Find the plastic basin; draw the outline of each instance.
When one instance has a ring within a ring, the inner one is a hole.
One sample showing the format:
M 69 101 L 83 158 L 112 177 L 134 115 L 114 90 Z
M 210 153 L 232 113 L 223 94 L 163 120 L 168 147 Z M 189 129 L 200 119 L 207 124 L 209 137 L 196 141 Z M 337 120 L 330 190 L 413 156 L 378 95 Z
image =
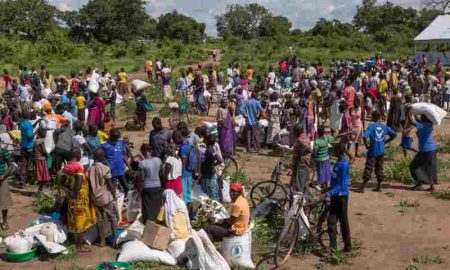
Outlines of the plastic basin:
M 131 270 L 131 266 L 129 263 L 123 262 L 119 262 L 113 261 L 115 262 L 111 262 L 101 263 L 96 266 L 96 270 Z M 108 267 L 108 265 L 110 266 L 112 267 Z
M 27 252 L 23 253 L 16 253 L 6 252 L 6 258 L 11 262 L 25 262 L 30 260 L 34 258 L 36 254 L 36 248 L 33 248 L 33 249 Z

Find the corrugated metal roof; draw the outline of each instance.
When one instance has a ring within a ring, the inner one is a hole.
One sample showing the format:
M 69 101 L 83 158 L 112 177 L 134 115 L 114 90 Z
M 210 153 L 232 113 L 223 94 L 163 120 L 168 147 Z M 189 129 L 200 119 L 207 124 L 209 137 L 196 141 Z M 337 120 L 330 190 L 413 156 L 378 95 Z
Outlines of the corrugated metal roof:
M 446 42 L 450 42 L 450 15 L 440 15 L 425 29 L 413 40 L 415 41 L 424 43 L 429 42 L 433 43 Z

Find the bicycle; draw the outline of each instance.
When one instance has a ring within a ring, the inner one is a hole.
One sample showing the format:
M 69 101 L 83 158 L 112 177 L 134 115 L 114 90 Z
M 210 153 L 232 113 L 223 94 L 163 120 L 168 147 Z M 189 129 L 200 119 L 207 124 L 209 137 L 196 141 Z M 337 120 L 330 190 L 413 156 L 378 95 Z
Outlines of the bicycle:
M 303 228 L 303 235 L 300 237 L 310 237 L 314 243 L 319 245 L 322 250 L 327 250 L 328 248 L 327 243 L 329 243 L 328 230 L 322 228 L 326 226 L 317 226 L 320 224 L 314 224 L 314 219 L 308 219 L 308 212 L 312 212 L 313 209 L 324 209 L 326 202 L 324 199 L 313 201 L 309 198 L 310 202 L 307 202 L 307 197 L 300 193 L 293 194 L 294 202 L 288 211 L 286 215 L 287 220 L 281 232 L 277 242 L 274 254 L 274 263 L 278 268 L 286 262 L 294 249 L 300 235 L 300 228 Z
M 236 172 L 239 170 L 239 165 L 235 158 L 231 156 L 226 156 L 228 157 L 224 157 L 224 168 L 222 172 L 222 177 L 226 175 L 231 176 Z

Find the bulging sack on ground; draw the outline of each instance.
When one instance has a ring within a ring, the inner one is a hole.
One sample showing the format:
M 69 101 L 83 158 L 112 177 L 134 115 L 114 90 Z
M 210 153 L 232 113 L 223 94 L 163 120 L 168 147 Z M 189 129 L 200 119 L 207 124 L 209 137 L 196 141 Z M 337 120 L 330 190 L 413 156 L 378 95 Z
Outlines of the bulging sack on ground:
M 222 245 L 222 254 L 227 262 L 228 262 L 230 266 L 240 267 L 254 269 L 255 267 L 252 261 L 251 256 L 251 245 L 252 243 L 251 230 L 250 230 L 244 234 L 239 236 L 235 236 L 224 238 Z
M 121 249 L 121 252 L 117 260 L 117 261 L 122 262 L 126 262 L 131 263 L 141 261 L 152 261 L 167 265 L 172 265 L 170 266 L 176 265 L 176 261 L 168 252 L 164 251 L 160 251 L 151 249 L 142 242 L 137 240 L 135 241 L 131 241 L 124 244 Z
M 140 80 L 136 79 L 138 80 L 133 80 L 131 84 L 132 84 L 132 88 L 137 91 L 143 90 L 151 86 L 150 85 L 150 84 L 144 81 Z
M 217 250 L 213 244 L 204 230 L 199 230 L 198 235 L 202 241 L 204 248 L 205 248 L 204 259 L 205 265 L 208 267 L 205 269 L 224 270 L 230 270 L 230 268 L 227 262 L 223 257 Z
M 187 242 L 189 239 L 178 239 L 180 240 L 175 240 L 170 243 L 167 249 L 167 250 L 177 261 L 178 262 L 182 262 L 187 256 L 186 252 L 186 248 Z
M 129 193 L 128 201 L 126 205 L 127 213 L 127 220 L 130 221 L 135 221 L 140 213 L 141 213 L 141 207 L 142 203 L 140 193 L 136 190 L 134 190 Z
M 442 120 L 443 119 L 447 116 L 447 112 L 441 108 L 434 104 L 430 103 L 426 103 L 422 102 L 423 103 L 416 103 L 411 105 L 411 112 L 414 114 L 422 114 L 426 115 L 429 119 L 431 121 L 435 124 L 440 125 Z

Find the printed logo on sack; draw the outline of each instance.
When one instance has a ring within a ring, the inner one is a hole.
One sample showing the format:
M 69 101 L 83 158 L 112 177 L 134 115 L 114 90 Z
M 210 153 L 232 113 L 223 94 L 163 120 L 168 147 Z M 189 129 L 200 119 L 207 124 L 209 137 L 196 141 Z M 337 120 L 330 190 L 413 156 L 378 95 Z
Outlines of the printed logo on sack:
M 384 137 L 384 129 L 381 127 L 377 127 L 375 130 L 375 139 L 378 141 L 383 141 Z
M 243 249 L 241 245 L 236 245 L 231 247 L 231 256 L 234 257 L 241 257 L 243 253 Z

